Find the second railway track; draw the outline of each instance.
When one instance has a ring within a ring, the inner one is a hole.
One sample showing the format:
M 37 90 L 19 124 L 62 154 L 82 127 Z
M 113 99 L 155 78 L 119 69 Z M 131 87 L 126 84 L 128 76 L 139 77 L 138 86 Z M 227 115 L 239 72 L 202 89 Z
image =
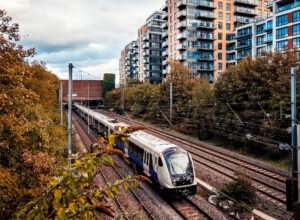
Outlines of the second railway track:
M 147 132 L 152 134 L 163 138 L 174 143 L 175 142 L 180 144 L 193 155 L 194 161 L 202 166 L 204 166 L 231 179 L 234 179 L 234 173 L 236 169 L 241 168 L 245 169 L 247 171 L 248 175 L 253 180 L 253 185 L 262 196 L 266 197 L 266 199 L 271 200 L 279 206 L 284 207 L 286 199 L 285 198 L 285 193 L 286 191 L 285 186 L 286 176 L 281 175 L 275 172 L 270 171 L 269 169 L 265 169 L 259 166 L 256 166 L 251 163 L 248 163 L 235 157 L 233 158 L 229 156 L 213 150 L 209 148 L 204 144 L 195 143 L 194 141 L 181 138 L 174 134 L 169 133 L 153 127 L 148 127 Z M 144 124 L 139 122 L 134 122 L 130 119 L 113 113 L 100 110 L 100 114 L 101 113 L 108 115 L 115 118 L 128 124 Z

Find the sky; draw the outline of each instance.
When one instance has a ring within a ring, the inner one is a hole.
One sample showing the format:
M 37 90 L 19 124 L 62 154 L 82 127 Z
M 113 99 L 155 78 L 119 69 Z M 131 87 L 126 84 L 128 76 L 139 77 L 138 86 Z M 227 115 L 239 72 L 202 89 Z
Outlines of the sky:
M 8 15 L 14 19 L 12 20 L 20 25 L 21 42 L 25 48 L 35 48 L 37 53 L 35 59 L 46 63 L 48 69 L 57 75 L 62 79 L 68 79 L 68 63 L 73 63 L 74 67 L 79 68 L 74 70 L 74 78 L 81 78 L 81 72 L 77 69 L 84 70 L 83 77 L 88 78 L 87 72 L 91 78 L 98 79 L 103 78 L 103 73 L 115 73 L 118 80 L 119 76 L 119 60 L 122 49 L 131 41 L 137 39 L 137 34 L 138 28 L 145 24 L 147 17 L 156 10 L 162 7 L 164 0 L 50 0 L 0 0 L 0 9 L 5 9 Z

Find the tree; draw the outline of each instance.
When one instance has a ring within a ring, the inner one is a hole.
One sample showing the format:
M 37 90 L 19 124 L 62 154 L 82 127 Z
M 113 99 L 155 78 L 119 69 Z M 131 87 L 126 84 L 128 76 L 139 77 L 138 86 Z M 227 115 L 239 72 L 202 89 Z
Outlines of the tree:
M 104 96 L 107 92 L 114 90 L 112 89 L 115 89 L 115 74 L 106 73 L 104 74 L 103 85 L 103 92 Z
M 235 141 L 238 148 L 242 148 L 253 153 L 270 153 L 274 156 L 280 155 L 278 144 L 276 141 L 284 143 L 289 143 L 290 139 L 285 130 L 290 126 L 290 121 L 285 119 L 284 114 L 290 114 L 290 75 L 291 67 L 298 67 L 299 63 L 297 57 L 291 49 L 285 53 L 278 52 L 272 53 L 265 53 L 260 57 L 253 60 L 249 57 L 245 59 L 237 66 L 230 69 L 222 75 L 220 80 L 216 83 L 215 90 L 216 105 L 215 112 L 215 129 L 218 134 L 230 140 Z M 300 77 L 298 69 L 297 76 Z
M 31 64 L 28 59 L 33 57 L 34 53 L 34 49 L 24 50 L 22 46 L 18 42 L 20 38 L 18 31 L 19 25 L 11 23 L 11 18 L 7 16 L 5 11 L 0 10 L 0 167 L 1 173 L 0 186 L 0 219 L 10 218 L 17 207 L 36 197 L 44 189 L 50 177 L 55 171 L 55 166 L 59 165 L 59 161 L 64 151 L 66 136 L 65 130 L 59 124 L 59 115 L 56 107 L 59 82 L 57 77 L 47 71 L 44 65 L 36 62 Z

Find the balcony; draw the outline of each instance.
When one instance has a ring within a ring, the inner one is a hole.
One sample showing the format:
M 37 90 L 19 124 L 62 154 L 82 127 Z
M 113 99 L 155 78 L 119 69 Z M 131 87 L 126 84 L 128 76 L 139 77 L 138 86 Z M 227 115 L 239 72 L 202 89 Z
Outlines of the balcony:
M 147 52 L 143 52 L 142 56 L 143 54 L 144 58 L 145 56 L 149 56 L 150 54 L 148 50 Z
M 272 43 L 273 42 L 273 38 L 266 38 L 264 41 L 264 43 Z
M 239 3 L 244 5 L 253 6 L 257 6 L 256 2 L 254 1 L 256 0 L 234 0 L 234 3 Z
M 277 8 L 277 11 L 276 12 L 278 13 L 288 10 L 295 8 L 300 6 L 300 2 L 296 2 L 288 5 L 286 5 L 282 7 Z
M 165 48 L 169 47 L 168 46 L 168 41 L 166 41 L 162 43 L 162 47 Z
M 168 31 L 164 31 L 162 34 L 162 38 L 165 39 L 163 38 L 167 38 L 168 34 Z
M 178 13 L 176 13 L 176 19 L 178 19 L 183 18 L 187 16 L 187 11 L 185 10 L 183 10 Z
M 162 56 L 168 56 L 168 50 L 166 50 L 162 52 Z
M 188 56 L 185 54 L 183 54 L 179 56 L 179 60 L 197 60 L 210 61 L 214 61 L 214 60 L 213 56 L 200 55 L 196 55 Z
M 148 41 L 147 43 L 143 44 L 142 48 L 145 49 L 145 48 L 149 48 L 150 46 L 150 45 Z
M 265 28 L 265 32 L 273 31 L 273 26 L 268 26 Z
M 166 11 L 167 13 L 168 9 L 168 0 L 166 0 L 162 7 L 162 11 Z
M 148 41 L 149 39 L 149 34 L 145 35 L 142 39 L 142 41 Z
M 246 53 L 248 54 L 242 54 L 244 55 L 239 54 L 235 57 L 237 58 L 235 59 L 240 60 L 248 56 L 249 55 L 251 55 L 251 53 Z
M 234 12 L 237 14 L 244 14 L 248 15 L 255 16 L 256 14 L 254 9 L 250 9 L 248 8 L 235 6 L 234 8 Z
M 163 72 L 162 73 L 165 75 L 169 72 L 167 71 L 169 70 L 165 69 L 161 71 Z
M 162 63 L 162 65 L 167 65 L 167 60 L 163 60 Z
M 252 36 L 252 31 L 250 32 L 245 32 L 239 33 L 236 35 L 236 39 L 243 38 L 244 37 L 248 37 Z
M 180 29 L 188 27 L 187 26 L 187 22 L 185 21 L 181 21 L 183 22 L 178 23 L 177 28 Z
M 162 19 L 167 21 L 168 19 L 168 13 L 166 12 L 164 12 L 162 16 Z
M 177 3 L 177 7 L 180 8 L 186 6 L 203 7 L 209 8 L 211 9 L 215 9 L 216 7 L 214 3 L 210 1 L 200 0 L 199 0 L 192 2 L 188 2 L 188 4 L 186 0 L 182 0 Z
M 162 29 L 167 29 L 168 28 L 168 24 L 167 23 L 163 23 L 161 26 Z
M 149 59 L 144 59 L 143 62 L 143 64 L 149 63 Z
M 187 37 L 186 33 L 179 33 L 181 34 L 177 35 L 177 40 L 182 40 L 187 38 Z
M 237 47 L 235 48 L 240 49 L 250 47 L 252 47 L 252 43 L 246 43 L 242 44 L 237 45 Z
M 214 13 L 212 12 L 202 11 L 197 12 L 195 15 L 197 18 L 206 18 L 215 19 Z
M 238 23 L 242 23 L 246 24 L 253 23 L 255 20 L 252 18 L 238 16 L 234 16 L 234 22 Z

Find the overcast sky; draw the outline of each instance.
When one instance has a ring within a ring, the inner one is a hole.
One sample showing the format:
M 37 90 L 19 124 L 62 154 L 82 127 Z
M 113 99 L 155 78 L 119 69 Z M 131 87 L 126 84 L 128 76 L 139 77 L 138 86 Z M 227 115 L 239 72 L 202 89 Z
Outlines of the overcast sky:
M 5 9 L 14 22 L 20 23 L 20 32 L 23 37 L 21 42 L 26 48 L 35 47 L 37 52 L 35 59 L 43 61 L 47 63 L 47 67 L 61 78 L 68 78 L 68 63 L 72 62 L 74 66 L 99 77 L 103 77 L 103 73 L 107 72 L 112 73 L 116 73 L 118 79 L 120 53 L 126 44 L 137 38 L 137 29 L 144 24 L 146 19 L 151 13 L 160 8 L 163 4 L 164 0 L 0 0 L 0 9 Z M 74 70 L 75 77 L 78 75 L 77 70 Z

